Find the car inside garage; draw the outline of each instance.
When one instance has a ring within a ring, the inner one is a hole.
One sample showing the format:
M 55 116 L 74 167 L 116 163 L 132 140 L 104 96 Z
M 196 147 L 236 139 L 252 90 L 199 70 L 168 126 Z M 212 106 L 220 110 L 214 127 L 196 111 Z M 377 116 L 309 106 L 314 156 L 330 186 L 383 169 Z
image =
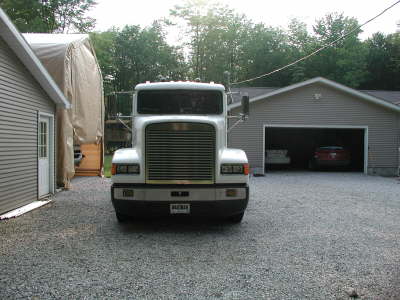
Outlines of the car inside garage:
M 265 126 L 265 147 L 264 151 L 265 155 L 265 171 L 278 170 L 304 170 L 308 169 L 313 170 L 336 171 L 353 171 L 364 172 L 365 134 L 365 128 L 330 128 L 326 127 L 322 128 L 310 127 L 285 127 Z M 320 164 L 318 156 L 323 152 L 328 152 L 329 164 Z M 339 153 L 345 153 L 347 156 L 346 163 L 341 164 L 337 164 Z

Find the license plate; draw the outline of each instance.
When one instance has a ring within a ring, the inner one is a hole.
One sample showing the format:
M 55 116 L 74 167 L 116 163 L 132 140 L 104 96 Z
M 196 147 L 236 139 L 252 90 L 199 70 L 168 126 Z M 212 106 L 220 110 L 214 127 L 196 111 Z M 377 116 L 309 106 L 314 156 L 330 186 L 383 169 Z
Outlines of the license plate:
M 134 190 L 130 189 L 123 189 L 123 197 L 133 197 L 134 195 Z
M 190 214 L 190 204 L 170 204 L 170 213 L 173 214 Z

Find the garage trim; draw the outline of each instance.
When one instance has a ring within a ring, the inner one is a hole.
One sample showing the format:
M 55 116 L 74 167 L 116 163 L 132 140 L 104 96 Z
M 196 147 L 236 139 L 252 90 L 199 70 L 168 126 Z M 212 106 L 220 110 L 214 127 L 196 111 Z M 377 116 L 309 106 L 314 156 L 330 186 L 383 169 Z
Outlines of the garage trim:
M 342 125 L 301 125 L 295 124 L 297 125 L 287 124 L 263 124 L 263 173 L 266 173 L 265 166 L 265 144 L 266 128 L 310 128 L 323 129 L 327 128 L 338 129 L 364 129 L 364 166 L 363 170 L 364 174 L 368 174 L 368 126 L 364 126 Z

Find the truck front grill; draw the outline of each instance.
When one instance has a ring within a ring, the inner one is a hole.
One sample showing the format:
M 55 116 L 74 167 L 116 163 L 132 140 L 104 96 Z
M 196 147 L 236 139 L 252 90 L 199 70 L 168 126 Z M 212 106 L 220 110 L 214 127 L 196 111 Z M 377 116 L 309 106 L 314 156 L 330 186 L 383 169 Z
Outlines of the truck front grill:
M 146 129 L 146 183 L 177 183 L 198 184 L 214 183 L 215 157 L 215 131 L 214 127 L 208 124 L 181 122 L 171 122 L 167 123 L 158 123 L 148 125 Z

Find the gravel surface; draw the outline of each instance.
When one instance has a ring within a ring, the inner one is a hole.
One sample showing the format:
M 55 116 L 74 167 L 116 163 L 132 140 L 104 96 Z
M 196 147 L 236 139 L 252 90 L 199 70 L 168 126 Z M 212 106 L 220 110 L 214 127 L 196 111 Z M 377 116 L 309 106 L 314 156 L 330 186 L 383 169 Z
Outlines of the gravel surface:
M 110 180 L 95 178 L 78 178 L 73 181 L 73 190 L 58 193 L 53 203 L 18 218 L 0 222 L 0 299 L 241 299 L 351 299 L 349 295 L 354 291 L 362 299 L 400 299 L 400 180 L 392 178 L 372 177 L 350 173 L 273 172 L 264 177 L 252 178 L 250 203 L 242 223 L 238 226 L 219 221 L 168 219 L 142 221 L 120 225 L 116 220 L 110 200 Z

